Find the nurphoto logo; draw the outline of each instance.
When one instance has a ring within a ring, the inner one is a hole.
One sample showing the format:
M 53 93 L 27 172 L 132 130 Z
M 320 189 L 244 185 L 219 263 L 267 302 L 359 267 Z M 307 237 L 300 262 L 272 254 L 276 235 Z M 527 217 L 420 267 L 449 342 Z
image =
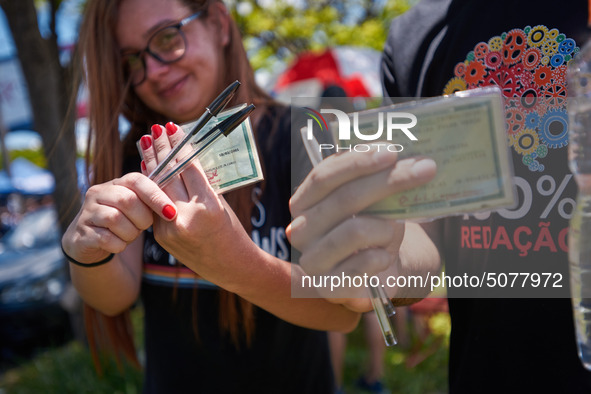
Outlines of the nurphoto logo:
M 403 150 L 403 145 L 392 143 L 395 137 L 399 136 L 401 131 L 410 141 L 417 141 L 416 136 L 409 130 L 417 125 L 417 119 L 415 115 L 405 112 L 379 112 L 372 114 L 375 118 L 369 120 L 365 114 L 360 128 L 359 112 L 348 113 L 337 109 L 320 109 L 321 112 L 305 107 L 308 116 L 306 138 L 311 141 L 315 139 L 313 133 L 315 123 L 322 132 L 327 132 L 329 128 L 323 114 L 330 114 L 335 116 L 338 127 L 335 136 L 338 140 L 338 145 L 322 143 L 318 145 L 319 151 L 325 150 L 348 151 L 354 150 L 360 152 L 372 150 L 371 145 L 364 143 L 351 144 L 351 141 L 369 141 L 372 146 L 385 145 L 389 151 L 398 152 Z M 376 144 L 377 141 L 384 141 L 389 143 Z

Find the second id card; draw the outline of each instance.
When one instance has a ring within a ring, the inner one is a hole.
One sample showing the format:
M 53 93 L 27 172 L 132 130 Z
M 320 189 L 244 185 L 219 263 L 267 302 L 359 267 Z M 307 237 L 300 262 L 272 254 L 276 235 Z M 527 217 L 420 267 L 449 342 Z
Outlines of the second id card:
M 226 137 L 219 138 L 203 155 L 199 160 L 211 185 L 217 193 L 223 193 L 264 179 L 249 117 L 243 122 L 239 125 L 239 129 L 235 130 Z M 205 131 L 212 128 L 215 124 L 225 119 L 246 106 L 242 105 L 231 108 L 221 113 L 210 121 L 204 128 Z M 194 122 L 179 125 L 186 132 L 192 129 Z
M 300 132 L 308 150 L 319 150 L 319 157 L 326 157 L 325 148 L 333 148 L 330 153 L 369 150 L 369 145 L 381 145 L 381 150 L 387 147 L 398 154 L 399 160 L 412 157 L 429 157 L 437 163 L 437 173 L 434 179 L 424 186 L 394 194 L 367 209 L 365 213 L 400 219 L 427 219 L 514 206 L 515 202 L 512 160 L 506 136 L 504 112 L 501 92 L 495 88 L 482 88 L 451 95 L 413 101 L 361 111 L 347 111 L 347 119 L 337 110 L 339 102 L 330 109 L 321 108 L 314 114 L 328 126 L 335 145 L 309 142 L 314 141 L 303 127 Z M 308 121 L 308 128 L 314 128 L 315 121 Z

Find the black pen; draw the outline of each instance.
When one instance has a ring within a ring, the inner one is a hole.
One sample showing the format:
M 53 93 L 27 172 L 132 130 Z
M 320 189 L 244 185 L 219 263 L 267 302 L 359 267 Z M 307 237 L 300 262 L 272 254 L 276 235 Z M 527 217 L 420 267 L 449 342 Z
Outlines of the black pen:
M 188 132 L 180 143 L 176 145 L 162 161 L 158 165 L 149 176 L 150 179 L 155 179 L 158 174 L 162 172 L 162 171 L 178 153 L 211 119 L 213 117 L 217 116 L 225 107 L 232 98 L 240 85 L 240 81 L 236 81 L 231 84 L 207 107 L 205 111 L 197 121 L 194 127 Z
M 178 162 L 176 166 L 170 171 L 158 179 L 153 180 L 162 188 L 175 176 L 183 171 L 193 160 L 195 158 L 199 156 L 212 144 L 222 136 L 228 136 L 232 131 L 236 130 L 241 123 L 246 119 L 255 108 L 256 107 L 252 104 L 233 114 L 216 125 L 203 136 L 197 143 L 194 151 Z

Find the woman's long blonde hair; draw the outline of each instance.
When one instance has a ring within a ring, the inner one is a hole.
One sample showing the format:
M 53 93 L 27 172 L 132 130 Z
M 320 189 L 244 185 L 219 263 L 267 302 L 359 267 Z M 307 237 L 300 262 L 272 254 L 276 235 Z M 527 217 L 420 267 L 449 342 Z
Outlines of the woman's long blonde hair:
M 120 54 L 116 39 L 116 29 L 119 5 L 123 0 L 89 0 L 86 6 L 85 15 L 80 32 L 79 49 L 84 79 L 88 88 L 89 123 L 92 152 L 87 153 L 87 160 L 92 171 L 91 184 L 102 183 L 121 176 L 125 157 L 137 154 L 135 143 L 155 123 L 163 124 L 169 120 L 147 107 L 136 95 L 124 78 Z M 237 25 L 230 17 L 230 41 L 223 53 L 223 62 L 225 69 L 222 74 L 226 80 L 220 81 L 220 90 L 237 79 L 242 83 L 232 103 L 253 102 L 258 107 L 251 118 L 260 119 L 260 115 L 272 103 L 272 99 L 256 85 L 253 71 L 248 60 Z M 97 349 L 113 352 L 119 361 L 121 355 L 137 364 L 128 311 L 117 317 L 108 317 L 85 305 L 86 331 L 95 362 L 100 371 Z M 220 327 L 227 332 L 237 346 L 243 338 L 248 345 L 252 337 L 254 329 L 253 305 L 232 293 L 220 290 Z M 239 218 L 246 229 L 250 231 L 250 219 L 253 206 L 251 199 L 252 186 L 228 193 L 224 196 Z M 193 11 L 206 10 L 211 2 L 221 0 L 178 0 Z M 124 140 L 120 139 L 118 115 L 123 114 L 131 123 L 131 130 Z

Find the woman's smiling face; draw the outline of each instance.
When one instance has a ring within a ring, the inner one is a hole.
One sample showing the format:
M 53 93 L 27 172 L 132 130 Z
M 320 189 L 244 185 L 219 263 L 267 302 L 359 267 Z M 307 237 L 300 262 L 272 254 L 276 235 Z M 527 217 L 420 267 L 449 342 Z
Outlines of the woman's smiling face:
M 134 88 L 137 95 L 149 108 L 163 115 L 168 119 L 181 124 L 199 117 L 206 107 L 218 93 L 221 84 L 222 56 L 223 49 L 228 41 L 228 30 L 220 19 L 227 16 L 222 4 L 216 2 L 204 10 L 201 16 L 191 21 L 181 28 L 187 43 L 184 55 L 177 61 L 166 65 L 145 52 L 143 56 L 146 69 L 145 80 Z M 146 48 L 148 41 L 157 30 L 174 25 L 195 12 L 177 0 L 125 0 L 120 4 L 116 35 L 119 47 L 122 53 L 138 52 Z

